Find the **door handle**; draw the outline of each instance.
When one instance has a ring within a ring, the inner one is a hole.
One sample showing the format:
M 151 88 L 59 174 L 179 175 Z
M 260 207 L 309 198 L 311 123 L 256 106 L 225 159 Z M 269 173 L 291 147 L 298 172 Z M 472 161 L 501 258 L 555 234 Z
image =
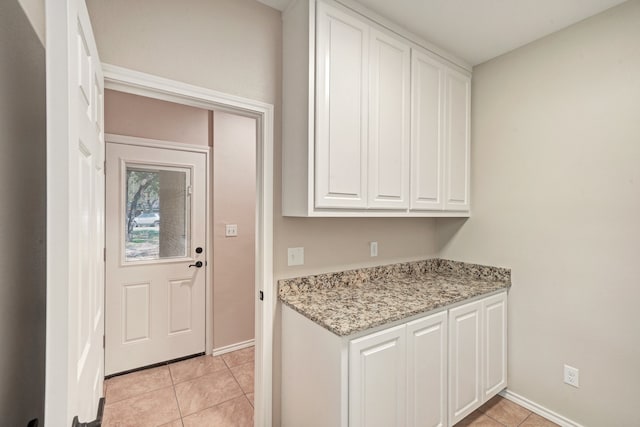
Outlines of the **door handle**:
M 187 267 L 191 268 L 189 267 L 194 267 L 194 266 L 198 268 L 201 268 L 203 266 L 203 262 L 202 261 L 198 261 L 194 264 L 192 264 Z

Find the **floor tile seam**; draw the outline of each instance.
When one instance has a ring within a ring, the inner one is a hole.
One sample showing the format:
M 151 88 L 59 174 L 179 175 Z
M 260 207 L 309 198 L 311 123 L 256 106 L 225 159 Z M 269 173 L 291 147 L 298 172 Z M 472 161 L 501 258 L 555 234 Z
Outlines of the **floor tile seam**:
M 219 373 L 224 370 L 221 369 L 214 372 L 205 374 L 186 380 L 179 382 L 174 385 L 174 387 L 180 386 L 188 382 L 193 382 L 203 378 L 206 377 L 214 375 L 215 373 Z M 226 369 L 231 376 L 235 379 L 230 369 L 226 368 Z
M 240 394 L 219 402 L 213 405 L 200 409 L 199 410 L 189 414 L 182 416 L 182 419 L 186 418 L 199 413 L 203 411 L 211 409 L 235 399 L 239 398 L 244 396 L 244 394 Z
M 105 408 L 113 405 L 133 398 L 140 397 L 153 392 L 166 388 L 170 387 L 174 387 L 173 383 L 170 383 L 172 384 L 162 386 L 148 390 L 144 391 L 145 392 L 135 394 L 131 396 L 111 402 L 110 402 L 105 398 Z
M 240 388 L 244 395 L 245 394 L 246 396 L 247 392 L 240 383 L 238 379 L 235 374 L 231 370 L 231 374 L 234 379 Z M 255 378 L 254 381 L 255 383 Z M 250 391 L 253 392 L 255 391 Z
M 485 412 L 483 414 L 492 420 L 496 422 L 502 426 L 505 427 L 510 427 L 508 426 L 502 422 L 493 417 L 489 414 Z
M 525 422 L 526 421 L 531 417 L 532 417 L 534 413 L 530 411 L 529 415 L 517 426 L 519 426 L 523 425 Z
M 229 368 L 225 366 L 224 368 L 220 368 L 210 372 L 205 373 L 179 381 L 174 381 L 173 384 L 174 386 L 186 382 L 196 380 L 203 377 L 217 373 L 222 372 L 220 371 L 226 370 L 230 372 L 230 368 Z
M 183 417 L 182 410 L 180 406 L 180 402 L 179 402 L 176 389 L 175 384 L 172 386 L 173 392 L 173 393 L 178 410 L 180 417 L 181 423 L 184 424 L 182 421 Z

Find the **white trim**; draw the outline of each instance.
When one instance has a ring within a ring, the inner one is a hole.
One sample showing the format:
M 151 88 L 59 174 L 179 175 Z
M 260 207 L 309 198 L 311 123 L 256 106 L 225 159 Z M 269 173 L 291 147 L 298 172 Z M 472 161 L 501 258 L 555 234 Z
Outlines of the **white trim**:
M 250 347 L 255 345 L 255 340 L 251 339 L 246 341 L 221 347 L 216 349 L 214 348 L 212 352 L 212 356 L 217 356 L 235 351 Z
M 256 292 L 255 341 L 256 347 L 255 404 L 254 419 L 255 426 L 268 427 L 272 426 L 272 377 L 273 327 L 276 303 L 273 276 L 273 181 L 274 107 L 270 104 L 224 93 L 107 64 L 103 64 L 105 88 L 210 110 L 225 111 L 244 116 L 255 118 L 257 123 L 257 161 L 256 270 Z M 257 296 L 263 290 L 264 298 L 261 304 Z
M 541 405 L 530 400 L 507 389 L 506 389 L 499 393 L 501 396 L 539 415 L 563 427 L 584 427 L 584 426 L 557 413 Z
M 193 145 L 170 141 L 152 139 L 135 137 L 123 135 L 111 134 L 107 133 L 104 137 L 106 143 L 112 143 L 139 146 L 153 148 L 157 148 L 191 152 L 206 153 L 210 151 L 208 146 Z

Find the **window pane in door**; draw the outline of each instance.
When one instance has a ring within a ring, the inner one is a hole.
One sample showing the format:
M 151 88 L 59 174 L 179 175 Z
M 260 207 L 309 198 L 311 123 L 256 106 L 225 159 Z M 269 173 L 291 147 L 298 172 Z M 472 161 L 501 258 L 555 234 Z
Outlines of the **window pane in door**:
M 128 165 L 126 171 L 126 199 L 124 217 L 124 225 L 125 257 L 126 261 L 144 261 L 171 258 L 186 257 L 189 252 L 188 224 L 189 216 L 189 170 L 174 168 L 154 168 L 138 165 Z

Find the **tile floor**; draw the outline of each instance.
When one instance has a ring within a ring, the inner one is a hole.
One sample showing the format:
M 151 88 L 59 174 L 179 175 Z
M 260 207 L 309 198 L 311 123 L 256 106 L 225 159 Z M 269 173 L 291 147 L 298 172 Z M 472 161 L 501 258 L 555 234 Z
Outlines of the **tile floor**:
M 199 427 L 204 426 L 245 427 L 253 427 L 254 348 L 251 347 L 215 357 L 202 356 L 112 378 L 105 381 L 105 405 L 102 427 L 108 427 Z
M 253 427 L 254 348 L 250 347 L 216 357 L 202 356 L 109 379 L 105 383 L 105 405 L 102 427 L 109 427 Z M 506 399 L 496 396 L 459 423 L 455 427 L 553 427 L 557 425 Z
M 558 425 L 500 396 L 495 396 L 480 408 L 458 423 L 455 427 L 554 427 Z

